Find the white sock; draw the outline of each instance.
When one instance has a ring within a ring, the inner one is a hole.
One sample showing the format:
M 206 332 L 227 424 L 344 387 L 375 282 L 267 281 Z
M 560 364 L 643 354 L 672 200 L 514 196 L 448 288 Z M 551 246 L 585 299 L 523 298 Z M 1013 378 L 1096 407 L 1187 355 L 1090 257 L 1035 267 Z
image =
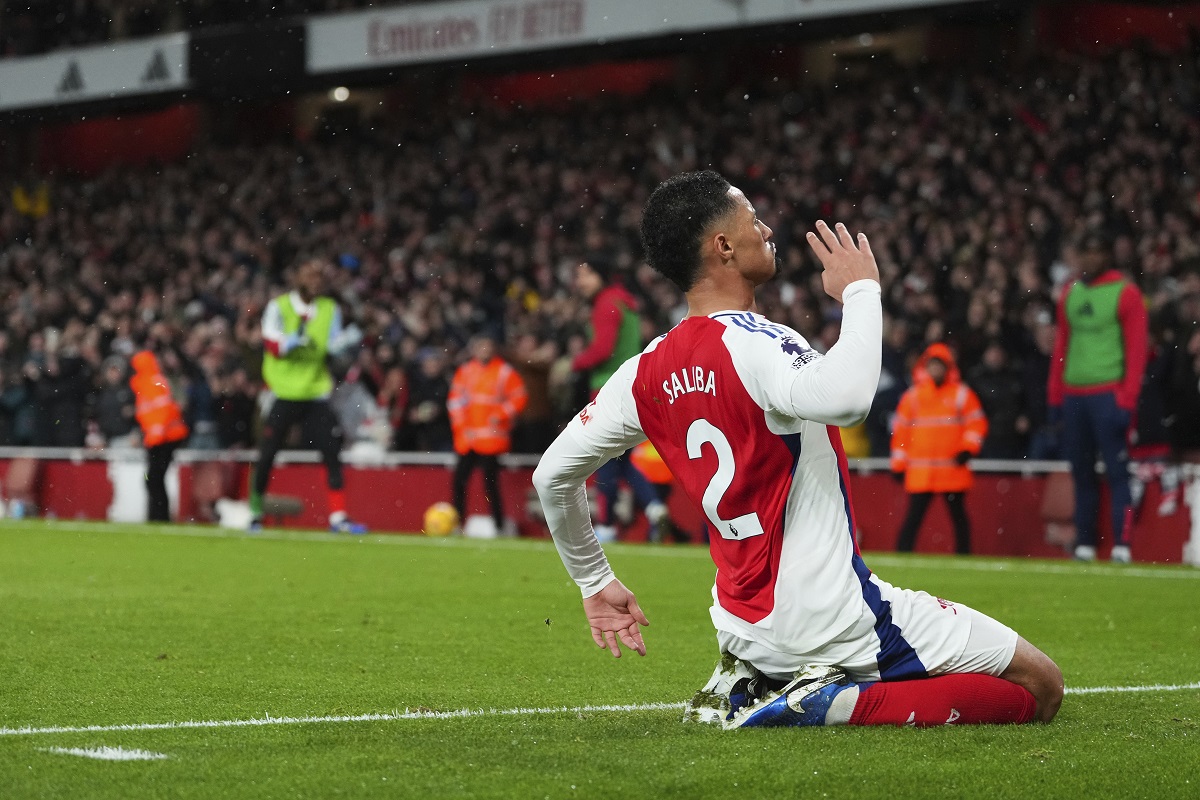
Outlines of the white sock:
M 648 504 L 645 509 L 645 514 L 648 520 L 652 524 L 657 524 L 667 513 L 667 507 L 660 501 L 655 501 Z
M 825 717 L 825 726 L 848 724 L 860 695 L 860 689 L 858 685 L 852 685 L 839 693 L 832 701 Z
M 344 511 L 338 511 L 330 513 L 329 520 L 330 525 L 338 525 L 346 521 L 348 517 L 347 513 Z

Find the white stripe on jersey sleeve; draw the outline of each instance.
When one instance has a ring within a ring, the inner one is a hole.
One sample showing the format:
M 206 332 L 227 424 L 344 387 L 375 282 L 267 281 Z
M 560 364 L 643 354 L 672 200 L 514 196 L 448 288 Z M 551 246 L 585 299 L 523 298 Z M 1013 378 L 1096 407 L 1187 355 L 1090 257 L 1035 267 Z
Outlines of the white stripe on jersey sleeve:
M 611 458 L 620 455 L 646 438 L 638 420 L 632 390 L 639 356 L 625 362 L 599 392 L 595 400 L 574 418 L 546 451 L 533 475 L 533 481 L 544 509 L 547 524 L 564 565 L 585 598 L 596 594 L 615 577 L 592 528 L 585 487 L 586 478 Z
M 273 299 L 266 304 L 261 322 L 261 335 L 264 340 L 276 343 L 281 354 L 285 351 L 282 344 L 286 336 L 282 313 L 277 299 Z
M 878 385 L 881 364 L 882 316 L 879 284 L 871 280 L 860 280 L 849 285 L 843 292 L 844 310 L 839 340 L 824 357 L 813 351 L 797 332 L 759 317 L 743 325 L 715 316 L 728 326 L 723 338 L 737 370 L 751 396 L 769 413 L 843 427 L 860 423 L 869 411 Z

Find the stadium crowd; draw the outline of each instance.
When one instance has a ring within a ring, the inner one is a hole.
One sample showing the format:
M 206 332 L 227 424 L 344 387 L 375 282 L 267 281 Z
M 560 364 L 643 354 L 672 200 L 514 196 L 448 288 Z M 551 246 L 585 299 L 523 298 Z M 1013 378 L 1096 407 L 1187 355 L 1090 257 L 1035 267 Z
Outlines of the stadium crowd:
M 46 203 L 0 208 L 0 287 L 7 323 L 0 336 L 0 444 L 100 446 L 123 439 L 133 427 L 124 369 L 135 348 L 153 347 L 183 399 L 196 447 L 242 446 L 254 443 L 264 304 L 286 286 L 286 272 L 308 253 L 329 256 L 347 321 L 362 330 L 363 348 L 337 370 L 344 378 L 333 399 L 350 430 L 398 449 L 449 451 L 448 382 L 473 332 L 495 333 L 530 392 L 513 444 L 517 452 L 537 452 L 587 397 L 569 363 L 587 340 L 588 306 L 571 285 L 575 265 L 590 254 L 604 253 L 642 305 L 646 341 L 680 319 L 682 296 L 641 261 L 638 214 L 654 185 L 675 172 L 711 165 L 742 187 L 775 233 L 782 270 L 760 295 L 760 311 L 793 326 L 821 350 L 837 339 L 840 308 L 825 296 L 802 235 L 818 218 L 842 220 L 872 236 L 886 292 L 884 373 L 866 430 L 873 455 L 886 455 L 888 424 L 916 356 L 931 342 L 949 343 L 991 421 L 984 457 L 1055 456 L 1044 400 L 1056 299 L 1072 272 L 1072 242 L 1091 229 L 1111 236 L 1115 265 L 1135 277 L 1149 304 L 1155 350 L 1145 393 L 1156 411 L 1139 421 L 1139 432 L 1200 448 L 1200 236 L 1198 52 L 1163 56 L 1133 49 L 1102 59 L 1065 56 L 962 72 L 884 67 L 859 80 L 828 86 L 789 84 L 779 77 L 716 94 L 659 89 L 650 97 L 588 101 L 587 108 L 529 109 L 460 101 L 375 121 L 328 141 L 201 147 L 185 162 L 82 179 L 50 175 Z

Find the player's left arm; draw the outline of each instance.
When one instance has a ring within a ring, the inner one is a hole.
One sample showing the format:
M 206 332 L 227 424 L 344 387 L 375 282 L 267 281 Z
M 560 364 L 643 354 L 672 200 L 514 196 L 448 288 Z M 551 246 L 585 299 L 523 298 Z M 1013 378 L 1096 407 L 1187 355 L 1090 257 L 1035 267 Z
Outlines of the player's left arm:
M 1125 368 L 1124 375 L 1116 392 L 1117 406 L 1131 413 L 1136 409 L 1148 358 L 1148 316 L 1143 296 L 1133 283 L 1127 283 L 1119 297 L 1118 316 L 1121 326 L 1124 345 Z
M 594 401 L 575 417 L 545 452 L 533 476 L 551 534 L 566 569 L 580 589 L 593 638 L 600 647 L 606 647 L 618 658 L 620 654 L 617 639 L 641 655 L 646 654 L 639 627 L 648 623 L 633 594 L 617 580 L 593 531 L 585 487 L 586 479 L 604 463 L 645 439 L 638 422 L 632 389 L 638 359 L 634 358 L 621 367 L 605 385 Z

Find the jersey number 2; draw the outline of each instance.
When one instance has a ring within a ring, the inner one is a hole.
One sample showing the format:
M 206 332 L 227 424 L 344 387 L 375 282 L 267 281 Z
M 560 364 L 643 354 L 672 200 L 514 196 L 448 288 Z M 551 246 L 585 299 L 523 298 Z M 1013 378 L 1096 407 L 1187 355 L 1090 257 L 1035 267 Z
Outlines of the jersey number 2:
M 702 497 L 702 507 L 710 521 L 724 539 L 740 540 L 764 534 L 759 516 L 755 511 L 727 520 L 718 515 L 718 505 L 734 480 L 736 467 L 733 451 L 726 435 L 706 419 L 701 418 L 694 421 L 687 431 L 687 451 L 690 459 L 701 458 L 703 444 L 711 444 L 717 456 L 717 468 Z

